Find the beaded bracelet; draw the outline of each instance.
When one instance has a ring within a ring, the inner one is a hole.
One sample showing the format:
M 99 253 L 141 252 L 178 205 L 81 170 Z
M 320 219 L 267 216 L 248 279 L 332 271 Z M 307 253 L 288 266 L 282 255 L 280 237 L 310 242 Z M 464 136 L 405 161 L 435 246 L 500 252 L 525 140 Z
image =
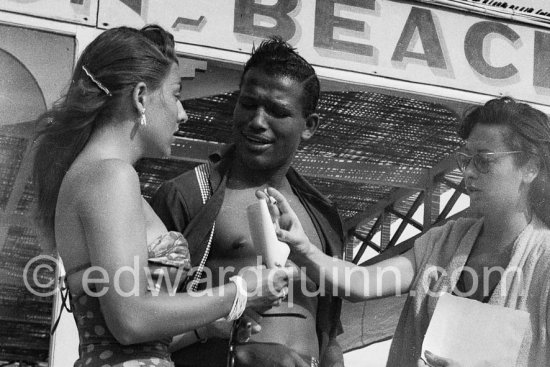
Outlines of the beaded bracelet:
M 247 299 L 247 290 L 246 281 L 240 276 L 236 275 L 229 278 L 229 281 L 235 283 L 237 289 L 235 297 L 230 313 L 225 318 L 226 321 L 232 321 L 236 320 L 241 316 L 244 311 L 246 307 Z

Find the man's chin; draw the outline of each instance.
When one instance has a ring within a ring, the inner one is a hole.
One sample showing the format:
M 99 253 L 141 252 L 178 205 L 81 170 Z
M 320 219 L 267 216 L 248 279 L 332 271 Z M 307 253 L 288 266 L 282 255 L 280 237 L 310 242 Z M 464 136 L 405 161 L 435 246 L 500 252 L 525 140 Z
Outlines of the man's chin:
M 272 165 L 267 161 L 263 159 L 249 159 L 251 158 L 243 160 L 243 161 L 245 168 L 256 171 L 263 171 L 268 170 L 272 168 Z
M 279 166 L 268 157 L 263 156 L 259 155 L 254 156 L 248 153 L 242 157 L 241 161 L 246 169 L 257 171 L 264 171 L 274 169 Z

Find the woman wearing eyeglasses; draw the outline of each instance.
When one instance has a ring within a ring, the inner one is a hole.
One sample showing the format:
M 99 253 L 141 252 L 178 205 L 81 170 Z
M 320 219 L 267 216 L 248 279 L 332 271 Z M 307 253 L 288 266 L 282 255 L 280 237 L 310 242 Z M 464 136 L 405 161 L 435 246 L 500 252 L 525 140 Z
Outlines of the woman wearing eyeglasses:
M 283 196 L 275 190 L 269 189 L 269 194 L 277 200 L 276 206 L 271 205 L 271 210 L 279 226 L 278 237 L 291 246 L 296 264 L 307 268 L 308 275 L 317 280 L 324 278 L 328 289 L 338 288 L 339 296 L 354 301 L 411 291 L 406 302 L 393 339 L 387 366 L 458 366 L 454 361 L 428 353 L 421 357 L 421 346 L 440 293 L 445 292 L 486 303 L 530 312 L 530 327 L 524 338 L 516 366 L 550 366 L 550 304 L 548 300 L 550 296 L 550 201 L 549 173 L 550 161 L 550 122 L 545 114 L 523 103 L 505 97 L 487 102 L 484 106 L 474 108 L 465 118 L 459 132 L 465 143 L 457 156 L 458 165 L 463 174 L 470 200 L 471 210 L 478 218 L 463 218 L 432 229 L 418 239 L 413 248 L 404 254 L 368 267 L 359 267 L 327 257 L 310 244 L 297 218 Z M 433 271 L 435 266 L 445 270 L 439 274 Z M 507 278 L 501 282 L 502 273 Z

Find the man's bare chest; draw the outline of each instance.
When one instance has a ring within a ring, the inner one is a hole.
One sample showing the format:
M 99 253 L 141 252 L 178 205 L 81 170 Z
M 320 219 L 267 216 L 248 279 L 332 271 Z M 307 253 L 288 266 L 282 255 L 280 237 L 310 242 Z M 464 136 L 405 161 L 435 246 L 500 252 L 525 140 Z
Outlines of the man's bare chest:
M 248 216 L 247 211 L 248 206 L 258 201 L 255 195 L 257 188 L 249 188 L 236 190 L 228 189 L 225 194 L 224 201 L 216 219 L 216 229 L 213 241 L 212 256 L 219 258 L 243 258 L 255 259 L 257 254 L 256 249 L 252 242 Z M 320 240 L 312 220 L 309 215 L 306 209 L 297 196 L 292 191 L 283 193 L 288 200 L 290 204 L 298 216 L 311 242 L 320 247 Z

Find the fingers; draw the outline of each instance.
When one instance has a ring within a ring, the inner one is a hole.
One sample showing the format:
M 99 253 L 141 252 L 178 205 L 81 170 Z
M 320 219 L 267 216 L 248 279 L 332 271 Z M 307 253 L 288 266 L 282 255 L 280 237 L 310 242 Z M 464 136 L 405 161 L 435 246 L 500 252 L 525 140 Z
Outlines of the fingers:
M 285 263 L 284 267 L 287 268 L 291 268 L 295 269 L 295 274 L 294 272 L 293 277 L 299 274 L 301 275 L 301 273 L 302 269 L 295 263 L 291 260 L 287 260 Z
M 267 202 L 268 206 L 273 206 L 276 208 L 277 201 L 275 198 L 268 194 L 267 188 L 263 190 L 256 190 L 255 195 L 258 199 L 263 200 L 264 200 Z
M 248 308 L 244 310 L 243 317 L 245 317 L 254 323 L 260 324 L 263 318 L 259 313 L 252 309 Z
M 255 193 L 256 197 L 259 199 L 263 199 L 269 202 L 269 200 L 268 196 L 265 192 L 261 190 L 257 190 Z
M 438 367 L 451 367 L 451 363 L 452 361 L 446 358 L 440 357 L 426 350 L 425 353 L 426 362 L 427 362 L 429 366 Z
M 276 296 L 282 301 L 286 300 L 287 297 L 289 292 L 289 288 L 287 287 L 283 287 L 279 293 Z
M 243 312 L 242 318 L 248 323 L 246 324 L 250 324 L 251 333 L 254 334 L 258 333 L 261 331 L 261 327 L 260 322 L 261 324 L 262 317 L 259 313 L 252 309 L 248 308 Z
M 248 342 L 252 334 L 252 321 L 244 316 L 243 316 L 237 321 L 236 326 L 236 330 L 232 329 L 233 334 L 236 339 L 235 341 L 239 343 L 244 343 Z
M 293 214 L 295 217 L 295 214 L 293 210 L 285 197 L 277 190 L 271 187 L 270 186 L 267 190 L 269 195 L 271 196 L 277 201 L 277 205 L 282 214 L 289 213 Z
M 277 268 L 275 271 L 281 276 L 287 281 L 287 283 L 292 281 L 293 279 L 299 275 L 299 270 L 295 265 L 291 267 Z
M 289 234 L 289 232 L 280 228 L 276 228 L 275 232 L 278 240 L 285 243 L 292 243 L 292 241 L 290 241 Z
M 267 189 L 265 190 L 257 190 L 256 192 L 256 196 L 258 199 L 262 199 L 266 201 L 268 209 L 270 215 L 275 228 L 276 229 L 280 228 L 279 227 L 279 221 L 281 214 L 281 213 L 277 205 L 277 204 L 276 200 L 267 194 Z
M 310 367 L 311 365 L 311 361 L 310 363 L 306 363 L 306 361 L 304 361 L 302 357 L 295 352 L 294 351 L 290 351 L 292 352 L 290 353 L 294 360 L 294 366 L 299 367 Z
M 282 302 L 286 301 L 289 293 L 289 289 L 288 285 L 291 279 L 297 274 L 297 270 L 294 268 L 280 268 L 277 275 L 278 277 L 282 277 L 283 282 L 274 279 L 273 285 L 275 290 L 280 289 L 278 292 L 273 295 L 276 299 L 272 305 L 275 306 L 281 306 Z

